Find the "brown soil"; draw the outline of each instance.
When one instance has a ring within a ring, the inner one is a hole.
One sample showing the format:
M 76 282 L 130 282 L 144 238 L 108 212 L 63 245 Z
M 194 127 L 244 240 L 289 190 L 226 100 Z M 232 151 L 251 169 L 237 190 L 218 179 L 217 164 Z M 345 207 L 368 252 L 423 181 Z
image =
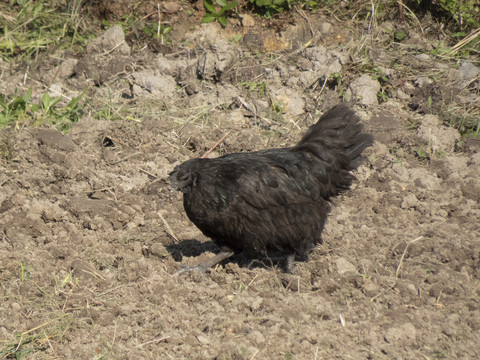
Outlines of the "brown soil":
M 294 144 L 313 120 L 313 115 L 277 120 L 275 112 L 252 116 L 238 100 L 221 107 L 211 103 L 222 93 L 214 84 L 237 84 L 242 73 L 223 72 L 221 79 L 204 77 L 203 82 L 175 78 L 188 84 L 179 93 L 174 85 L 171 97 L 155 96 L 135 116 L 139 123 L 126 118 L 115 121 L 99 120 L 85 115 L 67 135 L 50 128 L 3 129 L 0 133 L 2 149 L 9 149 L 0 166 L 0 345 L 3 356 L 14 358 L 14 353 L 33 359 L 428 359 L 480 359 L 480 156 L 476 142 L 443 148 L 442 155 L 417 158 L 417 150 L 426 144 L 411 126 L 415 113 L 394 99 L 366 110 L 356 106 L 376 140 L 358 171 L 351 190 L 336 198 L 323 235 L 324 243 L 314 250 L 308 262 L 297 264 L 294 275 L 288 275 L 268 259 L 253 262 L 239 254 L 203 277 L 192 273 L 177 277 L 170 275 L 183 264 L 196 264 L 219 250 L 190 223 L 183 210 L 180 193 L 171 192 L 167 176 L 177 163 L 206 152 L 228 131 L 228 138 L 209 156 Z M 133 52 L 126 62 L 117 57 L 118 65 L 97 79 L 88 94 L 108 99 L 107 86 L 125 107 L 137 107 L 146 93 L 136 87 L 131 100 L 128 83 L 115 76 L 133 62 L 146 70 L 155 69 L 158 52 L 153 50 L 147 54 Z M 321 86 L 308 97 L 306 108 L 325 110 L 338 101 L 336 90 L 325 86 L 320 105 L 314 100 Z M 332 49 L 340 49 L 349 33 L 336 23 L 330 35 L 318 40 Z M 84 75 L 86 66 L 64 76 L 62 85 L 79 90 L 92 78 Z M 264 60 L 253 57 L 244 60 L 250 73 L 270 67 Z M 291 43 L 292 56 L 279 60 L 288 64 L 301 64 L 304 55 Z M 426 104 L 429 93 L 413 92 L 411 101 Z M 168 48 L 182 62 L 186 56 L 176 42 Z M 87 53 L 78 64 L 103 64 Z M 7 82 L 14 85 L 23 74 L 13 74 Z M 296 30 L 298 43 L 303 43 L 302 32 Z M 287 31 L 294 26 L 285 21 Z

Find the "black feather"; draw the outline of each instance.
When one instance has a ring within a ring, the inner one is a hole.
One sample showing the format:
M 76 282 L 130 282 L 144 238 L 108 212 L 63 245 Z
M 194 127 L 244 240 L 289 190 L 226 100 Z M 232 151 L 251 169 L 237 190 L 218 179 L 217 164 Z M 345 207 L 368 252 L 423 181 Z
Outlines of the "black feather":
M 184 208 L 190 220 L 227 253 L 244 251 L 254 256 L 263 255 L 270 250 L 277 250 L 289 256 L 294 254 L 304 257 L 316 244 L 321 242 L 321 235 L 327 215 L 330 210 L 329 199 L 349 187 L 354 177 L 350 172 L 360 164 L 362 151 L 373 143 L 372 135 L 364 134 L 358 117 L 346 105 L 338 105 L 330 110 L 311 127 L 295 147 L 280 149 L 272 149 L 248 153 L 235 153 L 212 159 L 193 159 L 178 165 L 170 175 L 172 187 L 184 192 Z

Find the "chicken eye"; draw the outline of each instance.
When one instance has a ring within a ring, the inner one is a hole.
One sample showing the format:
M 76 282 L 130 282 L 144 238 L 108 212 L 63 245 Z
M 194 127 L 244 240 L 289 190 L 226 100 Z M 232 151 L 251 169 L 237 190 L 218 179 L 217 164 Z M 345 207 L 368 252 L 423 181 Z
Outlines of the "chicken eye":
M 190 174 L 186 173 L 187 174 L 179 174 L 177 178 L 178 178 L 178 180 L 182 181 L 186 181 L 190 179 Z

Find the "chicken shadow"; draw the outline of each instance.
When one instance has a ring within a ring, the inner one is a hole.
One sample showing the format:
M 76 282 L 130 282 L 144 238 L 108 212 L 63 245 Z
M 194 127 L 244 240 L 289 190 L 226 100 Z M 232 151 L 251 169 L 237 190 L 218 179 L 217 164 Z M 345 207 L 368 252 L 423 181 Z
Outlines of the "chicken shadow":
M 180 242 L 167 245 L 164 246 L 174 260 L 180 263 L 182 262 L 183 257 L 197 257 L 206 252 L 213 252 L 216 256 L 220 251 L 220 249 L 213 241 L 201 242 L 195 239 L 188 239 Z M 260 257 L 253 257 L 242 252 L 239 252 L 219 264 L 233 263 L 242 268 L 254 269 L 255 268 L 264 268 L 269 269 L 277 267 L 282 268 L 285 264 L 286 258 L 280 253 L 269 253 L 268 256 Z

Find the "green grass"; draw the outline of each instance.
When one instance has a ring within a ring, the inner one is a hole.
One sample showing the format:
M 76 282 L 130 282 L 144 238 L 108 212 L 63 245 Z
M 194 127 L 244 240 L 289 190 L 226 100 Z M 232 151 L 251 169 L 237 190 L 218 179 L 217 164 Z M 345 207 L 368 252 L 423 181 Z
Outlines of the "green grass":
M 93 37 L 93 32 L 87 30 L 80 26 L 82 20 L 80 13 L 82 1 L 78 0 L 69 1 L 66 6 L 63 1 L 56 0 L 50 1 L 16 0 L 0 2 L 0 55 L 7 63 L 15 59 L 18 62 L 36 58 L 45 51 L 53 51 L 59 48 L 68 49 L 81 47 L 85 46 L 89 39 Z
M 84 93 L 72 99 L 64 106 L 58 105 L 63 97 L 51 97 L 48 93 L 44 93 L 41 99 L 35 101 L 32 97 L 32 89 L 29 89 L 26 94 L 19 94 L 16 89 L 12 96 L 7 96 L 0 93 L 0 129 L 12 125 L 18 128 L 28 125 L 33 125 L 37 126 L 46 123 L 48 123 L 57 129 L 65 132 L 71 129 L 72 125 L 78 121 L 83 112 L 82 108 L 79 103 Z

